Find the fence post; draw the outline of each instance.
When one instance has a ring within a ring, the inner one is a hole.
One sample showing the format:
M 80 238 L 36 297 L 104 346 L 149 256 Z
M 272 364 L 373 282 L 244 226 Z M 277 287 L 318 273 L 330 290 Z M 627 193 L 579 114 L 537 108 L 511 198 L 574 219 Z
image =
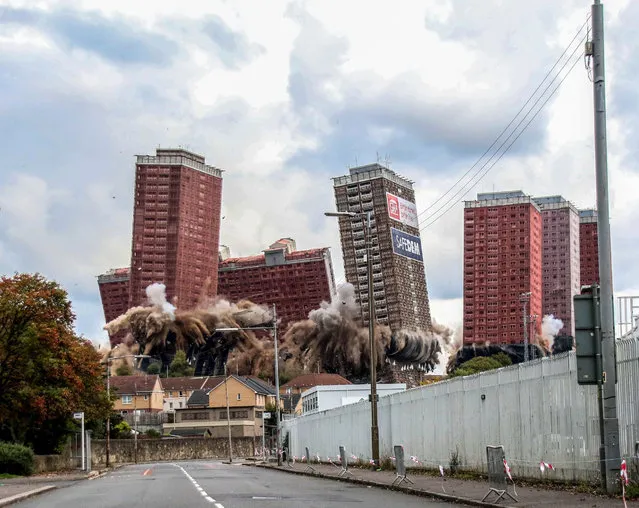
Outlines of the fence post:
M 86 453 L 87 471 L 90 472 L 92 471 L 92 453 L 91 449 L 92 449 L 91 443 L 92 437 L 92 432 L 93 431 L 90 430 L 86 431 Z

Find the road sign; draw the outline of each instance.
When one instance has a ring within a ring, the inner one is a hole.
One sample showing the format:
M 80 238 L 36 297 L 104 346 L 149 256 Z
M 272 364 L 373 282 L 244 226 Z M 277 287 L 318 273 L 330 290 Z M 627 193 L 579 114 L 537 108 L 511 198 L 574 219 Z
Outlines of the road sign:
M 77 412 L 73 414 L 73 418 L 76 419 L 83 419 L 84 415 L 84 413 L 82 412 Z
M 264 412 L 263 415 L 263 419 L 270 419 L 272 415 L 271 414 L 270 412 Z

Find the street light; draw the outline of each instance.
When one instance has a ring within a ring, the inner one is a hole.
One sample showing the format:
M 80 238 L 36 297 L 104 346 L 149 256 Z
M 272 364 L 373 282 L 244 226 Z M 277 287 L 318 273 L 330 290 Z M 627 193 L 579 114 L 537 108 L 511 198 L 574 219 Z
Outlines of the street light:
M 148 355 L 124 355 L 116 357 L 108 357 L 105 361 L 107 368 L 107 396 L 110 403 L 110 365 L 112 361 L 125 358 L 133 358 L 137 359 L 146 358 L 152 358 Z M 109 467 L 110 463 L 110 415 L 111 411 L 110 410 L 107 418 L 106 431 L 106 467 Z M 136 442 L 136 452 L 137 450 L 137 440 Z M 134 412 L 134 419 L 135 417 L 135 410 Z M 137 433 L 135 437 L 137 438 Z M 134 396 L 135 399 L 135 393 Z
M 371 224 L 372 212 L 346 212 L 325 212 L 325 216 L 330 217 L 365 218 L 367 223 L 366 232 L 366 254 L 367 262 L 368 284 L 369 327 L 370 361 L 371 392 L 370 396 L 371 404 L 371 429 L 372 451 L 372 458 L 376 466 L 379 466 L 379 436 L 377 406 L 376 371 L 377 355 L 374 338 L 375 328 L 375 317 L 373 283 L 372 256 L 372 239 Z
M 276 449 L 278 460 L 278 466 L 282 466 L 282 457 L 279 452 L 280 448 L 280 402 L 278 348 L 277 325 L 276 305 L 273 303 L 273 326 L 239 327 L 217 328 L 216 332 L 246 331 L 255 330 L 272 330 L 274 337 L 274 373 L 276 389 Z M 229 429 L 229 451 L 231 446 L 230 439 L 230 426 Z M 225 377 L 226 375 L 226 362 L 225 364 Z M 263 424 L 263 432 L 266 430 Z

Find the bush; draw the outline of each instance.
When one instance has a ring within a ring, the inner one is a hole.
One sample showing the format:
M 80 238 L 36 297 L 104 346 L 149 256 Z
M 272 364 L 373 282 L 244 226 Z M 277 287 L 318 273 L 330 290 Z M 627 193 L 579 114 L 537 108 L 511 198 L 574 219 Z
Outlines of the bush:
M 162 436 L 162 434 L 158 431 L 154 429 L 148 429 L 145 433 L 145 435 L 149 438 L 155 438 L 153 439 L 161 438 Z
M 34 454 L 32 450 L 26 446 L 15 444 L 0 442 L 0 473 L 12 474 L 24 476 L 33 474 L 34 466 Z

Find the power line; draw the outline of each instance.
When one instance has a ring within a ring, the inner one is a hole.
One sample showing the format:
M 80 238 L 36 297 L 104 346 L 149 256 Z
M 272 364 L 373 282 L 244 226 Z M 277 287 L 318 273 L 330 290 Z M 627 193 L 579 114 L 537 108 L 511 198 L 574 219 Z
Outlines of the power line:
M 575 59 L 568 71 L 546 99 L 541 106 L 524 126 L 524 127 L 510 143 L 494 162 L 489 166 L 471 187 L 467 189 L 461 197 L 463 197 L 483 179 L 519 138 L 530 124 L 538 115 L 553 96 L 574 68 L 577 63 L 581 61 L 581 55 L 579 58 Z M 436 222 L 458 203 L 456 202 L 441 214 L 428 223 L 420 229 L 420 233 Z M 479 169 L 483 169 L 490 160 Z
M 453 190 L 482 160 L 498 142 L 530 102 L 557 66 L 587 25 L 591 17 L 589 14 L 587 18 L 572 39 L 536 88 L 532 93 L 527 100 L 493 142 L 475 162 L 448 190 L 421 212 L 419 213 L 418 218 L 420 217 L 439 202 Z M 431 216 L 436 214 L 438 210 Z

